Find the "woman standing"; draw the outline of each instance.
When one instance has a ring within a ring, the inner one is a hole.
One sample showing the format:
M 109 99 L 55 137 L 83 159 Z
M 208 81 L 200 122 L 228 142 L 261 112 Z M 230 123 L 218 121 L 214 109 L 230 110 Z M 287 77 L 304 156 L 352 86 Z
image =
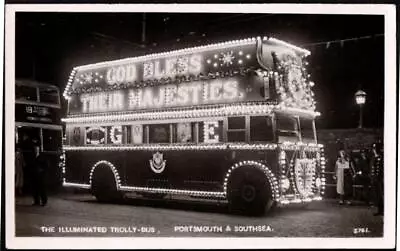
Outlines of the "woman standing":
M 337 193 L 339 194 L 340 198 L 339 204 L 343 204 L 346 200 L 346 202 L 349 206 L 351 203 L 348 199 L 349 196 L 352 192 L 352 178 L 355 172 L 353 167 L 351 163 L 347 157 L 344 150 L 340 150 L 342 151 L 339 151 L 339 156 L 336 162 L 335 167 L 335 172 L 334 179 L 336 179 Z

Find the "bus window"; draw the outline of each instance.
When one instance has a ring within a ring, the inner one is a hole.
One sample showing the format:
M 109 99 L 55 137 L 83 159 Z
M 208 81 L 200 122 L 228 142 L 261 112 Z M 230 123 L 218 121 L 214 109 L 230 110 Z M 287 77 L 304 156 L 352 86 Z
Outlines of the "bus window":
M 228 142 L 235 142 L 246 141 L 246 128 L 245 117 L 229 117 L 228 120 L 228 128 L 227 132 L 228 138 Z
M 58 151 L 61 145 L 61 132 L 60 130 L 42 129 L 43 137 L 43 151 Z
M 286 115 L 277 115 L 277 120 L 276 118 L 277 126 L 277 130 L 279 138 L 279 142 L 288 141 L 299 140 L 299 130 L 298 119 L 292 116 Z
M 57 89 L 51 88 L 40 87 L 39 90 L 39 94 L 40 102 L 54 104 L 59 104 L 59 94 Z
M 181 143 L 195 142 L 194 141 L 194 123 L 178 123 L 175 125 L 174 136 L 174 142 Z
M 250 140 L 253 141 L 273 141 L 274 138 L 271 117 L 261 116 L 254 116 L 250 117 Z
M 15 89 L 16 93 L 16 100 L 21 100 L 32 101 L 37 102 L 37 94 L 36 87 L 32 87 L 23 85 L 16 85 Z
M 149 143 L 170 143 L 170 124 L 155 124 L 153 125 L 149 125 Z
M 32 127 L 18 127 L 17 132 L 18 134 L 18 138 L 19 142 L 18 142 L 23 149 L 25 149 L 25 145 L 26 146 L 33 143 L 36 144 L 40 144 L 40 128 Z
M 300 118 L 300 127 L 301 131 L 302 141 L 315 143 L 316 138 L 315 140 L 314 127 L 314 121 L 311 119 Z

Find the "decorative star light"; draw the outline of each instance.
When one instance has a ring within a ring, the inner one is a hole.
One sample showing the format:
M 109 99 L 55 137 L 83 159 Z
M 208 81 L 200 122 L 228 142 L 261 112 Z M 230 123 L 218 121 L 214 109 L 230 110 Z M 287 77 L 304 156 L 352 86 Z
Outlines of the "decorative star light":
M 92 73 L 86 73 L 84 76 L 84 81 L 87 83 L 92 83 L 93 79 Z
M 222 51 L 220 59 L 222 65 L 232 65 L 233 63 L 233 59 L 234 61 L 235 56 L 233 56 L 233 51 L 228 51 L 230 52 L 223 53 Z

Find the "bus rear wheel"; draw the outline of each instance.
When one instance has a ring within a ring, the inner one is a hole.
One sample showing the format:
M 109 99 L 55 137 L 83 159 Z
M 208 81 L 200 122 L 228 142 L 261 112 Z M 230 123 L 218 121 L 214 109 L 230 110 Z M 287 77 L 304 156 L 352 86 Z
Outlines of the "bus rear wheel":
M 98 166 L 92 176 L 92 193 L 96 198 L 100 202 L 117 202 L 123 198 L 123 192 L 118 191 L 116 181 L 115 181 L 113 172 L 106 166 Z
M 252 215 L 262 215 L 273 205 L 272 196 L 268 181 L 263 172 L 251 167 L 243 167 L 233 172 L 230 177 L 228 184 L 228 189 L 227 193 L 228 197 L 229 208 L 231 212 Z

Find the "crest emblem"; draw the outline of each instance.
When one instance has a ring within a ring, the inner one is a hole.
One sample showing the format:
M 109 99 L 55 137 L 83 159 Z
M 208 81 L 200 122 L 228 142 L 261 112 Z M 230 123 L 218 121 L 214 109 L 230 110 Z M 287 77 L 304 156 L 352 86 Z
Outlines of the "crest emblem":
M 149 159 L 151 169 L 156 173 L 160 173 L 164 171 L 166 164 L 166 160 L 163 160 L 163 154 L 159 152 L 157 152 L 153 154 L 153 157 L 150 161 Z

